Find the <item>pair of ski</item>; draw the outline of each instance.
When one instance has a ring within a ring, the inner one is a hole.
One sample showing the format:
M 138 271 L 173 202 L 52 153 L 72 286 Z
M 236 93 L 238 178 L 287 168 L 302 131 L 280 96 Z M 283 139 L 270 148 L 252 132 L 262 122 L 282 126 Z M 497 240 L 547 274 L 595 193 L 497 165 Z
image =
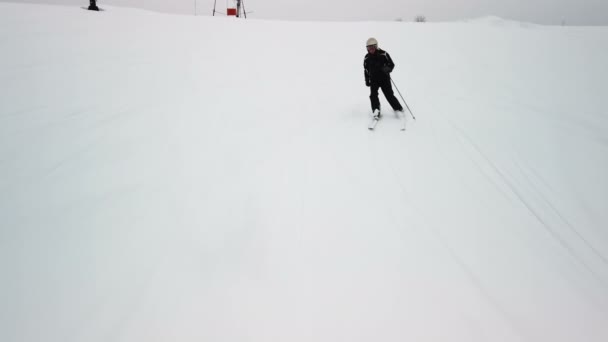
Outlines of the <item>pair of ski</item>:
M 382 117 L 379 110 L 375 110 L 373 114 L 372 118 L 368 126 L 369 131 L 370 130 L 374 130 L 376 126 Z M 406 121 L 405 112 L 403 111 L 396 111 L 395 114 L 400 120 L 400 130 L 405 132 L 406 128 Z

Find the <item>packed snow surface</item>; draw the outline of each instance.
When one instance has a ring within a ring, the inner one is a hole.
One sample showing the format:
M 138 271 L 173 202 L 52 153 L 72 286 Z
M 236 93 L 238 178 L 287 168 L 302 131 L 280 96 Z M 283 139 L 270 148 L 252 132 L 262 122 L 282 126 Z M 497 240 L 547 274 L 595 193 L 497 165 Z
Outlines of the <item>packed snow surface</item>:
M 608 28 L 523 25 L 494 18 L 454 23 L 331 23 L 262 21 L 171 15 L 108 6 L 103 13 L 70 7 L 0 3 L 0 340 L 4 342 L 184 341 L 463 341 L 608 341 L 608 66 Z M 384 117 L 373 132 L 367 130 L 370 108 L 363 76 L 364 42 L 372 35 L 397 63 L 392 76 L 417 120 L 409 116 L 405 133 L 383 98 Z

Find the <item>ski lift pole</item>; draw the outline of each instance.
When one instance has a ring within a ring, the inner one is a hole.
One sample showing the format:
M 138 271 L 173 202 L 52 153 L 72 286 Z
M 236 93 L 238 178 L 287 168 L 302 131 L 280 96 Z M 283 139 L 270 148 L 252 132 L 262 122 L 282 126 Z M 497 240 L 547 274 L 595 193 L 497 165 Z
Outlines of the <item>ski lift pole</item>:
M 246 19 L 247 17 L 247 13 L 245 8 L 244 1 L 241 2 L 242 5 L 244 18 Z
M 407 104 L 407 103 L 403 97 L 397 86 L 391 76 L 391 81 L 395 87 L 395 88 L 399 94 L 403 101 L 410 114 L 413 118 L 415 121 L 416 119 L 415 117 L 411 110 Z

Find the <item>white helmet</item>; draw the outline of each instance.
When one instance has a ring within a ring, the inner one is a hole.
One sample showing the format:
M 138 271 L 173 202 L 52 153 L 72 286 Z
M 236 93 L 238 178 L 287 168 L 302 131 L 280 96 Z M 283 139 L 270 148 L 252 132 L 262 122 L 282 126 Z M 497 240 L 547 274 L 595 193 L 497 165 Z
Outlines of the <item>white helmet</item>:
M 374 38 L 369 38 L 366 43 L 366 46 L 378 45 L 378 43 L 376 39 Z

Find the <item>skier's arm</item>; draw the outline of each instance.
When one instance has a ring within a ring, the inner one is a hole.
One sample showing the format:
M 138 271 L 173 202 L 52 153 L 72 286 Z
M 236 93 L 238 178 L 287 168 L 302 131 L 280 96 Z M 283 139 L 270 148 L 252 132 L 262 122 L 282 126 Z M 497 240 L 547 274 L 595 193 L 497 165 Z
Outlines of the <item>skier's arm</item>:
M 392 72 L 395 66 L 395 65 L 392 59 L 388 53 L 385 53 L 386 60 L 385 69 L 384 69 L 386 73 L 388 73 Z
M 370 77 L 367 65 L 367 59 L 365 59 L 364 62 L 364 75 L 366 87 L 370 85 Z

